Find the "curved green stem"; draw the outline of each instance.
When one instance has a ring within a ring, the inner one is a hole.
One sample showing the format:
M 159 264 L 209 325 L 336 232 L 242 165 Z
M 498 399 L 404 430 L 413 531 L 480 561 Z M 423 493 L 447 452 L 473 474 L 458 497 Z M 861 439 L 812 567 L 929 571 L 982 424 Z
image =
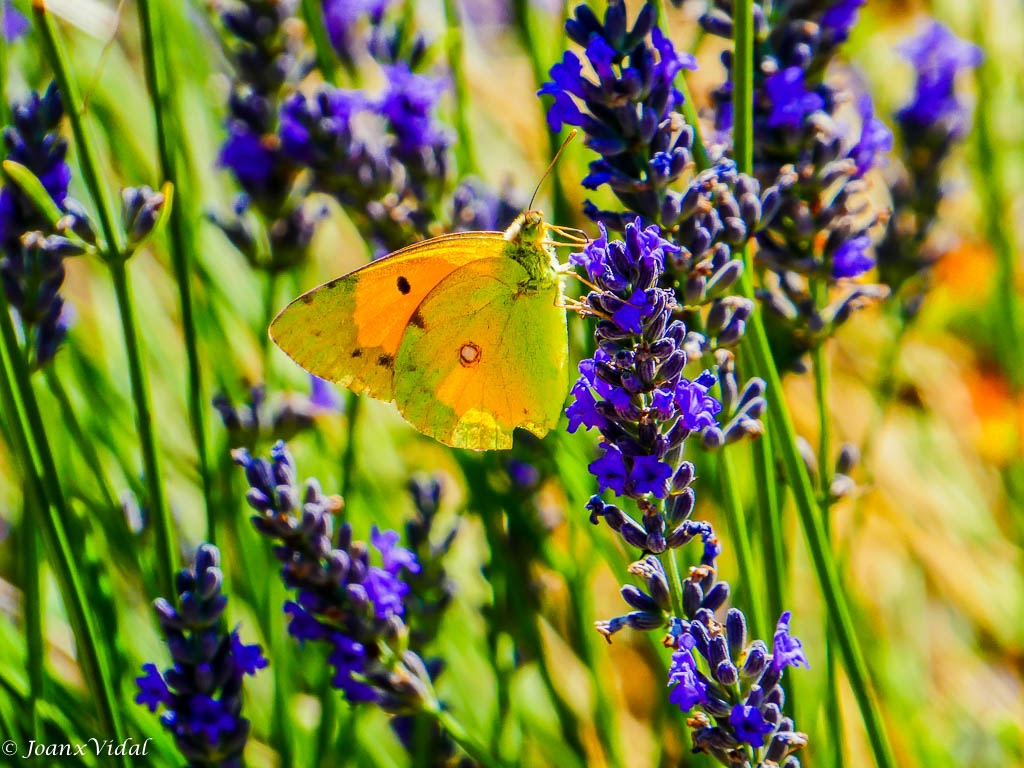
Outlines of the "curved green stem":
M 182 328 L 187 360 L 188 408 L 208 522 L 212 521 L 215 514 L 212 484 L 212 473 L 208 454 L 206 424 L 206 401 L 203 393 L 202 372 L 192 294 L 189 238 L 186 227 L 183 195 L 179 195 L 170 212 L 169 231 L 172 262 L 178 289 Z M 153 108 L 159 158 L 163 178 L 178 192 L 182 188 L 176 160 L 174 148 L 184 146 L 184 137 L 178 110 L 167 83 L 171 71 L 157 23 L 150 0 L 138 0 L 143 59 L 148 90 Z

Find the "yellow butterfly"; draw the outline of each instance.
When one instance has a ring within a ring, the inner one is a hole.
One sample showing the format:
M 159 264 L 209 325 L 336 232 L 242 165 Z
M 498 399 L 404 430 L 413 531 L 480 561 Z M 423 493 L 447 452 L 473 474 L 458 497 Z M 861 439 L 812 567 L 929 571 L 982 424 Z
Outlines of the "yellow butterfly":
M 402 415 L 421 432 L 450 446 L 478 450 L 511 448 L 513 430 L 520 426 L 541 437 L 557 424 L 567 390 L 568 338 L 562 280 L 567 271 L 556 259 L 550 232 L 570 237 L 567 230 L 547 224 L 539 211 L 527 210 L 504 232 L 473 232 L 445 235 L 409 246 L 310 291 L 290 303 L 271 324 L 271 337 L 284 352 L 310 373 L 381 400 L 395 402 Z

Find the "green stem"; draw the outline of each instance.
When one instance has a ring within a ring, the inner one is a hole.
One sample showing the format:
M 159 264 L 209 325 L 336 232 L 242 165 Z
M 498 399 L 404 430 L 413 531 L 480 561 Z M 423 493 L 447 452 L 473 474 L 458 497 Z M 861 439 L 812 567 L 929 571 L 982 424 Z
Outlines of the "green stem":
M 205 418 L 206 402 L 203 392 L 202 373 L 192 295 L 190 255 L 185 219 L 184 200 L 179 195 L 170 212 L 169 231 L 172 262 L 178 289 L 182 328 L 186 348 L 188 388 L 188 408 L 208 522 L 212 521 L 215 513 Z M 147 85 L 153 110 L 162 177 L 177 191 L 181 191 L 181 181 L 176 162 L 175 148 L 184 146 L 184 137 L 178 112 L 165 82 L 171 70 L 161 38 L 157 37 L 158 26 L 149 0 L 137 0 L 142 40 L 142 49 Z
M 669 586 L 670 600 L 674 615 L 681 618 L 685 616 L 682 599 L 683 593 L 683 582 L 675 548 L 670 548 L 665 554 L 664 559 L 667 563 L 667 573 Z
M 780 377 L 774 362 L 760 315 L 757 311 L 751 317 L 744 343 L 755 369 L 767 382 L 769 408 L 771 423 L 778 432 L 780 453 L 802 526 L 804 530 L 813 564 L 828 611 L 831 630 L 837 640 L 849 681 L 857 701 L 876 763 L 881 768 L 895 768 L 896 764 L 865 662 L 855 631 L 852 617 L 829 544 L 815 492 L 805 465 L 797 447 L 795 430 L 784 398 Z M 747 277 L 743 282 L 745 295 L 753 296 L 753 287 Z
M 25 361 L 19 347 L 5 294 L 0 290 L 0 382 L 0 398 L 9 417 L 10 427 L 25 476 L 35 499 L 40 518 L 34 522 L 40 526 L 75 639 L 84 676 L 97 699 L 99 726 L 120 741 L 124 736 L 107 659 L 102 653 L 94 615 L 88 608 L 87 598 L 63 523 L 71 518 L 71 512 L 64 493 Z M 20 399 L 22 412 L 19 412 L 15 391 Z
M 43 39 L 45 52 L 54 71 L 72 127 L 84 180 L 98 210 L 101 226 L 106 243 L 104 257 L 111 271 L 123 330 L 136 416 L 136 424 L 140 437 L 150 513 L 156 529 L 159 592 L 165 595 L 174 595 L 175 558 L 172 546 L 171 528 L 153 431 L 147 379 L 144 370 L 124 258 L 123 235 L 117 228 L 105 185 L 101 185 L 95 149 L 84 120 L 81 100 L 53 21 L 41 0 L 34 0 L 33 7 Z
M 24 620 L 27 655 L 27 664 L 29 676 L 28 734 L 39 734 L 39 710 L 43 695 L 44 662 L 45 656 L 40 575 L 41 564 L 37 528 L 28 521 L 39 518 L 38 512 L 32 509 L 42 503 L 34 494 L 29 483 L 25 483 L 21 533 L 26 540 L 22 542 L 24 557 L 23 563 L 22 584 L 24 599 Z
M 978 162 L 978 173 L 983 182 L 978 185 L 984 201 L 985 225 L 988 240 L 993 246 L 997 260 L 997 270 L 995 285 L 1000 332 L 995 338 L 1004 368 L 1015 393 L 1024 392 L 1024 320 L 1017 285 L 1017 262 L 1019 257 L 1005 222 L 1009 198 L 1006 189 L 1002 163 L 998 161 L 992 126 L 992 112 L 1000 102 L 995 95 L 999 57 L 987 55 L 978 69 L 978 106 L 974 132 Z M 981 2 L 974 7 L 975 37 L 983 47 L 991 34 L 985 18 L 992 18 L 987 12 L 991 2 Z
M 33 10 L 42 39 L 44 52 L 54 72 L 66 112 L 71 124 L 83 179 L 97 209 L 103 236 L 106 240 L 107 258 L 120 259 L 124 249 L 124 239 L 116 224 L 113 208 L 106 187 L 101 183 L 98 162 L 93 143 L 89 139 L 82 103 L 75 81 L 71 77 L 67 57 L 51 16 L 45 6 L 44 0 L 33 0 Z
M 489 752 L 485 746 L 467 731 L 457 719 L 448 711 L 435 704 L 433 708 L 425 708 L 424 712 L 433 718 L 437 723 L 471 759 L 483 766 L 501 766 L 503 763 Z
M 446 37 L 447 61 L 453 77 L 455 105 L 455 126 L 459 138 L 455 148 L 459 176 L 463 176 L 476 172 L 477 168 L 469 124 L 468 109 L 471 100 L 465 74 L 463 50 L 463 26 L 456 0 L 444 0 L 444 11 L 447 30 Z
M 322 2 L 315 0 L 302 0 L 302 12 L 306 26 L 313 40 L 317 67 L 326 82 L 337 85 L 335 81 L 336 75 L 335 58 L 324 23 L 322 13 Z
M 831 501 L 832 463 L 830 397 L 830 370 L 826 345 L 827 339 L 822 339 L 812 348 L 812 356 L 819 427 L 818 462 L 820 503 L 823 516 L 823 526 L 826 537 L 831 538 Z M 832 741 L 830 746 L 834 759 L 833 764 L 840 768 L 845 765 L 845 749 L 843 734 L 843 721 L 834 643 L 826 620 L 823 635 L 825 644 L 827 701 L 826 708 Z M 827 303 L 827 285 L 824 280 L 813 280 L 812 289 L 816 308 L 820 311 Z
M 363 407 L 362 398 L 354 393 L 346 392 L 345 411 L 347 419 L 347 432 L 345 446 L 342 458 L 342 476 L 340 486 L 340 494 L 348 505 L 354 484 L 355 463 L 357 442 L 356 438 L 360 417 Z
M 779 448 L 818 579 L 828 611 L 832 631 L 838 643 L 850 683 L 859 707 L 874 758 L 879 768 L 896 768 L 896 763 L 855 630 L 852 617 L 829 544 L 822 516 L 808 472 L 797 447 L 796 434 L 783 394 L 781 379 L 772 356 L 760 312 L 754 311 L 742 346 L 754 366 L 752 371 L 766 380 L 771 424 L 779 431 Z M 753 0 L 736 0 L 734 7 L 734 142 L 738 172 L 749 174 L 752 170 L 753 144 Z M 749 242 L 743 250 L 745 268 L 741 281 L 743 295 L 754 300 L 751 248 Z
M 265 278 L 263 301 L 263 323 L 258 332 L 261 367 L 264 383 L 268 383 L 269 377 L 269 366 L 270 344 L 269 327 L 275 315 L 275 305 L 279 273 L 275 271 L 267 271 Z
M 94 441 L 88 438 L 72 406 L 69 396 L 53 366 L 47 366 L 43 371 L 49 391 L 56 401 L 61 412 L 63 423 L 74 443 L 77 451 L 82 457 L 93 476 L 101 497 L 101 501 L 110 515 L 115 516 L 123 522 L 124 517 L 112 485 L 104 470 Z
M 721 491 L 723 496 L 726 520 L 735 551 L 739 574 L 740 587 L 739 592 L 746 595 L 747 615 L 750 621 L 752 636 L 763 637 L 768 629 L 768 625 L 764 616 L 764 603 L 754 586 L 759 583 L 756 577 L 745 513 L 739 491 L 738 481 L 730 449 L 726 447 L 718 452 Z
M 135 408 L 135 421 L 139 433 L 150 513 L 155 531 L 157 563 L 157 579 L 160 595 L 176 595 L 174 587 L 177 557 L 174 547 L 174 538 L 171 519 L 167 508 L 162 475 L 156 447 L 148 383 L 142 361 L 141 343 L 137 331 L 135 313 L 125 262 L 114 262 L 109 265 L 114 285 L 125 342 L 131 386 Z
M 768 540 L 763 548 L 763 557 L 765 576 L 765 592 L 768 617 L 773 620 L 777 619 L 784 610 L 786 584 L 785 577 L 786 557 L 778 492 L 776 485 L 776 472 L 772 447 L 773 437 L 770 424 L 763 434 L 751 445 L 758 501 L 756 506 L 761 516 L 761 530 Z

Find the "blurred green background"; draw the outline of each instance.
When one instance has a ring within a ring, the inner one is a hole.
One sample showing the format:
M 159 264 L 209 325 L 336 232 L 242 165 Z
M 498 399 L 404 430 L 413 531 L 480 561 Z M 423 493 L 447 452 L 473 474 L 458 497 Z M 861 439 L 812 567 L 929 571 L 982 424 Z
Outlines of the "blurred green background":
M 998 248 L 1010 248 L 1019 267 L 1024 196 L 1024 5 L 1008 0 L 923 4 L 870 0 L 846 49 L 848 69 L 867 81 L 883 121 L 909 97 L 914 73 L 893 49 L 930 14 L 984 47 L 987 61 L 973 92 L 976 114 L 991 134 L 995 163 L 980 157 L 976 129 L 950 162 L 937 236 L 945 251 L 932 293 L 903 342 L 892 399 L 882 407 L 877 396 L 880 358 L 894 331 L 883 310 L 869 307 L 844 326 L 833 348 L 835 438 L 864 448 L 858 492 L 834 506 L 835 545 L 900 766 L 1024 766 L 1024 488 L 1015 492 L 1010 472 L 1024 453 L 1024 405 L 1012 386 L 1021 359 L 1008 359 L 997 342 L 1004 324 L 995 301 Z M 374 524 L 399 528 L 412 509 L 404 484 L 417 471 L 443 477 L 445 519 L 462 525 L 448 566 L 460 589 L 434 649 L 449 662 L 438 691 L 469 729 L 493 737 L 503 753 L 524 765 L 584 765 L 565 745 L 563 727 L 577 728 L 590 765 L 702 765 L 688 753 L 682 717 L 666 708 L 666 654 L 654 639 L 625 631 L 607 647 L 591 622 L 624 612 L 617 586 L 627 581 L 628 552 L 603 528 L 589 525 L 583 505 L 594 488 L 587 473 L 592 438 L 561 433 L 514 454 L 543 468 L 541 487 L 519 492 L 508 482 L 507 455 L 457 455 L 413 432 L 389 405 L 367 400 L 352 435 L 347 413 L 310 409 L 308 377 L 266 341 L 268 287 L 205 214 L 230 209 L 236 189 L 215 161 L 224 130 L 227 75 L 210 4 L 185 0 L 159 4 L 173 64 L 173 99 L 186 119 L 183 176 L 176 193 L 193 247 L 198 332 L 207 399 L 219 391 L 240 404 L 258 382 L 267 386 L 271 414 L 289 405 L 297 434 L 290 442 L 302 476 L 318 476 L 327 492 L 340 491 L 347 445 L 353 445 L 353 472 L 346 482 L 346 514 L 360 537 Z M 167 658 L 149 607 L 157 593 L 152 532 L 132 525 L 119 502 L 143 486 L 120 323 L 109 277 L 100 263 L 84 258 L 71 261 L 65 291 L 77 317 L 55 365 L 34 380 L 76 516 L 74 551 L 84 562 L 93 610 L 120 659 L 115 674 L 133 738 L 155 737 L 152 765 L 175 765 L 174 747 L 153 716 L 130 701 L 142 662 Z M 274 667 L 248 684 L 245 714 L 254 722 L 247 756 L 250 766 L 309 765 L 319 734 L 323 662 L 314 646 L 300 649 L 284 635 L 279 613 L 284 594 L 268 549 L 249 528 L 242 475 L 230 462 L 231 439 L 211 407 L 206 414 L 215 485 L 215 517 L 227 580 L 229 623 L 269 650 Z M 533 64 L 551 65 L 564 51 L 559 3 L 528 6 L 535 47 L 529 52 L 501 2 L 468 1 L 464 34 L 469 123 L 481 174 L 493 186 L 531 190 L 551 155 Z M 151 109 L 143 77 L 135 3 L 51 0 L 99 145 L 106 186 L 160 182 Z M 189 427 L 178 298 L 164 234 L 133 258 L 130 266 L 153 395 L 158 442 L 183 559 L 206 537 L 206 518 Z M 871 765 L 856 707 L 843 684 L 844 723 L 825 720 L 821 601 L 796 517 L 790 509 L 790 607 L 813 668 L 788 676 L 799 728 L 812 736 L 800 759 L 809 766 L 843 728 L 852 766 Z M 21 482 L 5 446 L 0 447 L 0 732 L 19 733 L 27 688 L 22 589 L 27 548 Z M 48 578 L 44 586 L 48 701 L 42 714 L 49 739 L 79 741 L 97 735 L 57 588 Z M 341 210 L 333 206 L 306 266 L 288 273 L 271 289 L 275 310 L 296 294 L 365 262 L 369 252 Z M 340 699 L 325 764 L 402 765 L 408 760 L 379 711 L 352 712 Z M 698 54 L 702 67 L 689 81 L 699 106 L 722 79 L 718 42 L 695 34 L 700 2 L 669 11 L 673 40 Z M 52 75 L 31 36 L 6 48 L 6 98 L 44 88 Z M 592 229 L 578 213 L 588 151 L 577 142 L 556 169 L 574 217 L 558 223 Z M 800 433 L 813 443 L 817 431 L 811 378 L 789 375 L 785 391 Z M 723 531 L 713 467 L 700 465 L 697 514 Z M 421 28 L 442 46 L 446 33 L 439 1 L 407 4 Z M 727 539 L 719 575 L 741 590 Z M 94 209 L 76 171 L 70 194 Z M 264 454 L 277 434 L 267 427 L 254 444 Z M 750 475 L 748 450 L 737 449 L 744 474 Z M 502 697 L 508 699 L 508 719 L 496 721 Z M 541 209 L 550 210 L 550 193 L 541 191 Z

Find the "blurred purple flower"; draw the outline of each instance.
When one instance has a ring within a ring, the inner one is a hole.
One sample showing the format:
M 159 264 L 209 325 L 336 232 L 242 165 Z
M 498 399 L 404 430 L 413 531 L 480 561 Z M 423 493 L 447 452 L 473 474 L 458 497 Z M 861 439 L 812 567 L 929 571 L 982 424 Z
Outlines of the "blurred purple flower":
M 3 0 L 2 15 L 0 19 L 0 31 L 7 42 L 13 42 L 28 32 L 30 28 L 30 22 L 23 14 L 14 7 L 12 0 Z
M 916 125 L 921 130 L 943 123 L 947 124 L 949 134 L 956 138 L 966 130 L 968 118 L 967 107 L 959 101 L 955 93 L 955 78 L 961 71 L 978 67 L 983 59 L 983 52 L 979 47 L 959 38 L 947 27 L 933 20 L 915 36 L 904 42 L 898 50 L 917 70 L 917 82 L 913 100 L 898 113 L 897 117 L 907 130 Z
M 768 117 L 768 126 L 773 127 L 785 127 L 799 130 L 807 115 L 817 110 L 823 109 L 825 104 L 823 98 L 817 93 L 806 89 L 804 81 L 804 70 L 798 66 L 791 66 L 780 70 L 766 79 L 764 84 L 765 90 L 771 102 L 771 111 Z

